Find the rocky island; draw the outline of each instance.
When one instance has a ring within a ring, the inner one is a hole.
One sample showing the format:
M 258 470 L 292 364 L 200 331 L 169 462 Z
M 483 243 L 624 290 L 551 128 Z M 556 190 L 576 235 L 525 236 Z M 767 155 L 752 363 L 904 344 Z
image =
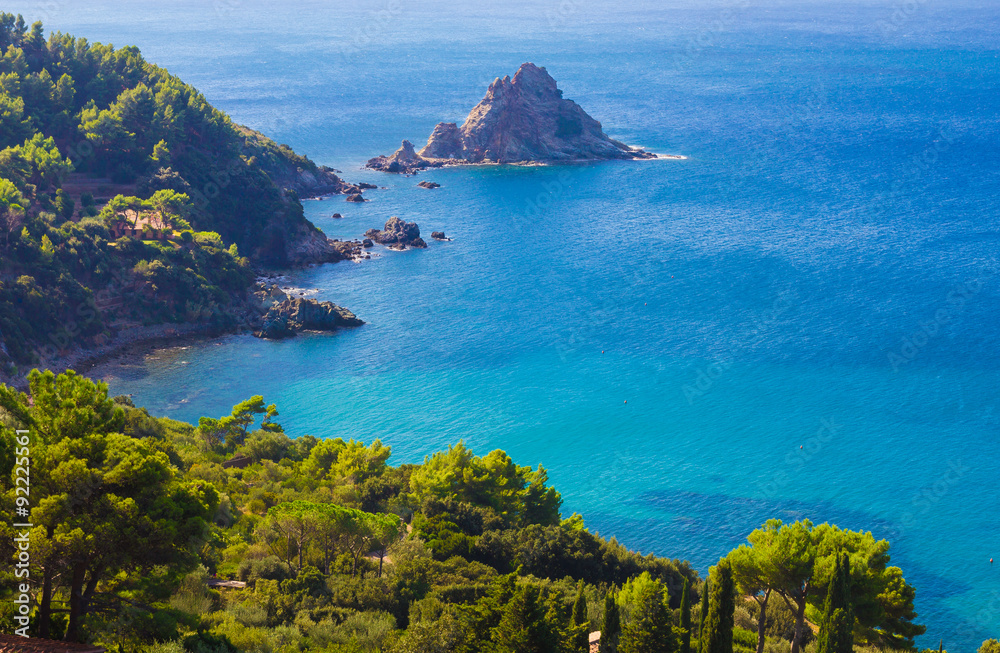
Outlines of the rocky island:
M 414 222 L 405 222 L 394 215 L 385 224 L 383 230 L 371 229 L 365 233 L 365 238 L 393 249 L 404 250 L 407 246 L 417 248 L 426 248 L 427 244 L 420 236 L 419 226 Z
M 548 163 L 595 160 L 656 158 L 656 154 L 632 147 L 608 137 L 603 131 L 601 124 L 574 102 L 563 98 L 563 93 L 544 67 L 524 62 L 513 77 L 497 78 L 489 87 L 485 96 L 472 110 L 461 127 L 454 123 L 441 122 L 435 127 L 426 144 L 418 153 L 408 140 L 392 155 L 372 158 L 366 163 L 366 168 L 413 175 L 419 169 L 459 164 L 508 163 Z

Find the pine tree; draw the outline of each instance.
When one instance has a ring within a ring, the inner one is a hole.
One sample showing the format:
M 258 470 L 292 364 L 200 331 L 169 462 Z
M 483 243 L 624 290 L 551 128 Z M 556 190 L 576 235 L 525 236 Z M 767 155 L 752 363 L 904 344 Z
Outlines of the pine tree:
M 601 632 L 600 647 L 601 653 L 617 653 L 617 649 L 618 641 L 621 629 L 619 608 L 613 591 L 609 591 L 605 596 L 604 605 L 604 614 Z
M 682 638 L 681 653 L 691 653 L 691 615 L 689 593 L 690 595 L 690 581 L 686 577 L 683 584 L 680 606 L 680 626 L 684 631 Z
M 497 627 L 493 629 L 493 639 L 497 653 L 546 653 L 557 649 L 559 645 L 559 633 L 548 621 L 545 606 L 541 599 L 538 587 L 531 585 L 526 585 L 516 591 L 511 599 L 503 609 L 501 618 Z
M 700 653 L 733 653 L 733 637 L 735 602 L 735 588 L 731 569 L 727 560 L 723 559 L 718 565 L 710 570 L 710 585 L 711 590 L 709 598 L 708 613 L 703 622 L 703 628 L 700 640 Z
M 587 603 L 584 591 L 584 584 L 582 580 L 579 583 L 577 596 L 572 609 L 572 625 L 574 629 L 574 646 L 577 651 L 586 651 L 589 645 L 589 622 L 587 616 Z
M 619 645 L 619 653 L 676 653 L 679 641 L 672 625 L 672 614 L 669 608 L 669 598 L 665 587 L 657 581 L 651 584 L 643 584 L 637 588 L 626 625 L 622 629 Z
M 850 593 L 850 560 L 846 553 L 842 559 L 838 553 L 835 560 L 834 574 L 831 578 L 823 608 L 823 612 L 818 639 L 817 653 L 853 653 L 853 636 L 854 616 Z

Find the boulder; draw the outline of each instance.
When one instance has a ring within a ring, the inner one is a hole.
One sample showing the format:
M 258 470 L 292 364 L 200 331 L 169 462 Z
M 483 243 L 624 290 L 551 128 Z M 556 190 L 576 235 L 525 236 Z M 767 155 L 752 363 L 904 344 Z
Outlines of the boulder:
M 339 213 L 334 213 L 331 217 L 331 218 L 336 219 L 341 219 L 343 216 Z
M 362 242 L 362 247 L 365 248 L 369 248 L 373 247 L 373 242 L 372 240 L 368 238 L 364 238 Z
M 417 184 L 418 186 L 423 188 L 430 189 L 439 188 L 440 184 L 435 182 L 427 181 L 422 181 Z
M 383 230 L 371 229 L 364 234 L 366 238 L 394 249 L 403 249 L 407 246 L 419 248 L 427 248 L 426 242 L 420 236 L 419 226 L 414 222 L 406 222 L 393 215 L 385 224 Z
M 257 335 L 260 337 L 276 339 L 292 336 L 300 330 L 313 330 L 328 331 L 343 327 L 359 326 L 365 323 L 350 311 L 331 302 L 295 297 L 274 303 L 263 316 L 261 328 Z
M 352 202 L 364 202 L 369 201 L 363 197 L 360 193 L 355 193 L 347 196 L 345 201 Z
M 443 231 L 435 231 L 431 233 L 431 238 L 442 241 L 450 241 L 451 239 L 447 237 Z

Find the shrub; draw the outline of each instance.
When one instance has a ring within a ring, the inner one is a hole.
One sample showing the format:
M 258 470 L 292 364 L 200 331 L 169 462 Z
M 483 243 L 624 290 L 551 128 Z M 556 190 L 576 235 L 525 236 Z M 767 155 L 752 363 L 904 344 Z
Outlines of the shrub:
M 252 584 L 261 579 L 280 581 L 292 578 L 294 574 L 292 568 L 274 555 L 261 559 L 245 559 L 240 565 L 238 572 L 239 579 Z

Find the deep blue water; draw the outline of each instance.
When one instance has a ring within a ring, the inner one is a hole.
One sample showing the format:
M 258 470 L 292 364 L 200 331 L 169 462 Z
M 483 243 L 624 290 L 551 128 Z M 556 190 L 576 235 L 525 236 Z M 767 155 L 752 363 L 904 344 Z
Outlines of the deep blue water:
M 564 498 L 564 513 L 581 512 L 590 526 L 645 552 L 690 559 L 702 572 L 768 517 L 830 521 L 891 539 L 894 562 L 917 589 L 919 620 L 930 627 L 920 644 L 970 652 L 1000 629 L 1000 557 L 998 497 L 1000 226 L 995 209 L 1000 199 L 1000 10 L 988 2 L 712 3 L 647 2 L 623 10 L 581 1 L 507 2 L 495 11 L 437 2 L 373 2 L 351 10 L 319 2 L 288 3 L 279 9 L 240 0 L 207 3 L 8 3 L 8 9 L 44 18 L 50 27 L 121 45 L 133 43 L 233 116 L 356 180 L 388 186 L 359 207 L 336 198 L 306 203 L 307 215 L 331 236 L 353 238 L 394 214 L 455 238 L 428 248 L 297 272 L 287 282 L 352 308 L 368 325 L 348 332 L 270 343 L 242 336 L 156 353 L 142 366 L 108 377 L 114 392 L 130 392 L 153 412 L 187 420 L 222 413 L 252 393 L 277 403 L 288 432 L 385 440 L 396 462 L 411 462 L 462 438 L 479 453 L 503 447 L 521 464 L 544 464 Z M 523 60 L 546 66 L 564 90 L 621 141 L 690 157 L 684 161 L 623 162 L 538 169 L 470 168 L 422 173 L 443 187 L 429 192 L 408 179 L 357 170 L 364 160 L 411 138 L 419 148 L 438 120 L 462 120 L 494 77 L 512 73 Z

